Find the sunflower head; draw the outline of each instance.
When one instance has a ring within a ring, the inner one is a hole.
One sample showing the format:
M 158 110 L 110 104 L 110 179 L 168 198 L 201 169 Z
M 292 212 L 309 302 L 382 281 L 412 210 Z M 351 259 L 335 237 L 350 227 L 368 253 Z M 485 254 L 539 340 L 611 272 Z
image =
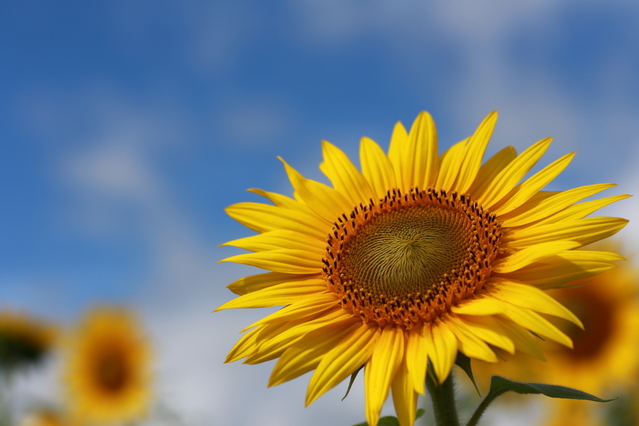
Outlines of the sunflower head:
M 253 324 L 228 355 L 227 362 L 245 358 L 248 364 L 277 359 L 269 384 L 279 384 L 313 370 L 306 398 L 307 405 L 364 365 L 368 424 L 376 425 L 381 407 L 391 388 L 401 426 L 413 425 L 417 393 L 423 393 L 427 365 L 432 364 L 434 376 L 442 383 L 449 374 L 458 351 L 471 358 L 495 363 L 498 351 L 520 351 L 542 359 L 544 354 L 535 335 L 572 347 L 571 339 L 547 318 L 558 317 L 582 326 L 578 318 L 544 291 L 575 280 L 584 279 L 611 268 L 620 256 L 609 251 L 582 251 L 580 247 L 616 233 L 628 222 L 622 218 L 586 217 L 599 208 L 626 197 L 622 195 L 581 202 L 613 184 L 590 185 L 563 191 L 547 191 L 543 189 L 568 165 L 574 154 L 567 154 L 530 176 L 526 176 L 551 144 L 548 137 L 518 154 L 513 147 L 504 148 L 485 162 L 483 156 L 498 116 L 491 112 L 472 135 L 440 154 L 434 122 L 428 113 L 419 114 L 409 132 L 400 123 L 396 124 L 387 153 L 371 139 L 363 138 L 360 147 L 361 168 L 357 168 L 341 150 L 326 141 L 322 146 L 324 160 L 319 166 L 333 186 L 308 179 L 284 161 L 293 190 L 293 197 L 252 189 L 271 203 L 238 203 L 226 209 L 229 215 L 258 234 L 226 243 L 250 251 L 224 260 L 255 266 L 268 272 L 239 279 L 228 287 L 240 296 L 217 309 L 283 306 L 282 309 Z
M 96 308 L 86 316 L 69 342 L 66 375 L 67 392 L 70 405 L 75 411 L 75 416 L 83 421 L 99 423 L 124 422 L 140 418 L 145 414 L 150 400 L 150 351 L 148 343 L 132 313 L 118 308 Z
M 9 310 L 4 310 L 0 312 L 0 369 L 5 370 L 10 370 L 26 366 L 38 364 L 51 348 L 56 338 L 57 333 L 54 327 L 24 314 L 19 314 Z

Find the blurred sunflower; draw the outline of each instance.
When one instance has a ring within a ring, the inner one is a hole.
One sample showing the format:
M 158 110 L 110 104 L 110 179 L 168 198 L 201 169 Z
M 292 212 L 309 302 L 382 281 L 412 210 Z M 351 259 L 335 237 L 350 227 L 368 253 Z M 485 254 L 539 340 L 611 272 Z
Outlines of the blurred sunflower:
M 122 309 L 110 308 L 97 308 L 88 314 L 72 338 L 68 350 L 66 369 L 67 396 L 75 417 L 89 423 L 102 423 L 125 422 L 143 417 L 150 401 L 150 351 L 149 346 L 134 316 L 129 312 Z
M 35 365 L 42 360 L 44 356 L 51 348 L 57 335 L 55 327 L 33 318 L 25 314 L 21 314 L 8 310 L 0 311 L 0 370 L 7 372 L 24 366 Z
M 504 148 L 482 165 L 483 156 L 498 116 L 492 112 L 471 136 L 439 155 L 435 126 L 428 112 L 418 115 L 409 133 L 400 123 L 395 126 L 387 155 L 372 139 L 363 138 L 360 147 L 361 173 L 343 152 L 328 142 L 323 142 L 324 161 L 320 166 L 333 187 L 306 178 L 283 162 L 295 193 L 293 198 L 256 189 L 252 190 L 274 204 L 240 203 L 227 208 L 228 215 L 259 234 L 225 243 L 253 252 L 224 259 L 272 271 L 239 279 L 228 287 L 240 296 L 217 309 L 287 306 L 244 329 L 249 330 L 228 354 L 227 363 L 246 357 L 245 363 L 254 364 L 278 358 L 268 385 L 277 385 L 313 370 L 306 396 L 307 405 L 365 365 L 366 417 L 370 426 L 378 424 L 380 410 L 391 388 L 399 424 L 407 426 L 414 423 L 418 393 L 424 393 L 428 359 L 440 384 L 447 380 L 458 350 L 470 357 L 491 362 L 497 361 L 494 346 L 512 354 L 516 350 L 541 358 L 544 352 L 531 332 L 570 347 L 571 339 L 543 316 L 552 315 L 582 325 L 577 317 L 543 291 L 608 270 L 620 256 L 611 252 L 581 251 L 580 247 L 618 232 L 628 221 L 617 218 L 584 218 L 595 210 L 627 196 L 623 195 L 580 202 L 614 184 L 591 185 L 560 192 L 541 190 L 567 166 L 574 154 L 567 154 L 523 180 L 550 145 L 551 139 L 541 140 L 518 155 L 513 147 Z
M 617 267 L 583 282 L 574 283 L 574 287 L 549 291 L 555 298 L 573 311 L 583 323 L 584 330 L 565 323 L 559 327 L 572 339 L 574 346 L 572 350 L 550 342 L 543 342 L 548 361 L 542 362 L 532 359 L 510 358 L 507 363 L 500 364 L 501 370 L 498 374 L 505 375 L 516 380 L 563 384 L 605 398 L 611 398 L 623 395 L 636 399 L 637 381 L 639 374 L 639 332 L 639 270 L 630 262 L 624 262 Z M 605 419 L 603 411 L 611 407 L 566 400 L 554 400 L 548 418 L 543 420 L 543 424 L 570 425 L 602 425 L 617 424 L 610 418 Z M 607 244 L 599 247 L 617 251 L 618 246 Z M 636 409 L 634 413 L 625 413 L 631 416 L 639 415 Z M 495 372 L 494 368 L 489 368 L 489 372 Z

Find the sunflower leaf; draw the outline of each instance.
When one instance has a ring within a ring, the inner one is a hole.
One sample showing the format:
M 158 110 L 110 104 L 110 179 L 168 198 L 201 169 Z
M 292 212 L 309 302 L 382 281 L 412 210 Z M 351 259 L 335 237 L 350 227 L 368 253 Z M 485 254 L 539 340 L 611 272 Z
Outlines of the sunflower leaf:
M 490 390 L 473 415 L 466 426 L 476 426 L 485 409 L 498 397 L 507 392 L 512 391 L 521 394 L 541 394 L 553 398 L 557 398 L 581 400 L 600 402 L 609 402 L 615 399 L 604 400 L 588 393 L 571 388 L 562 386 L 539 383 L 526 383 L 513 381 L 500 376 L 492 376 L 491 381 Z
M 364 366 L 363 365 L 353 373 L 351 375 L 347 390 L 343 398 L 342 397 L 342 401 L 347 397 L 350 391 L 356 377 L 361 370 Z
M 467 356 L 459 351 L 458 351 L 455 363 L 458 366 L 465 372 L 473 384 L 479 396 L 481 396 L 481 394 L 476 383 L 473 373 L 471 363 L 471 359 Z
M 386 416 L 379 419 L 378 426 L 400 426 L 399 421 L 395 416 Z M 421 418 L 426 411 L 423 409 L 418 409 L 416 413 L 416 419 Z M 353 426 L 368 426 L 368 422 L 363 422 L 355 425 Z

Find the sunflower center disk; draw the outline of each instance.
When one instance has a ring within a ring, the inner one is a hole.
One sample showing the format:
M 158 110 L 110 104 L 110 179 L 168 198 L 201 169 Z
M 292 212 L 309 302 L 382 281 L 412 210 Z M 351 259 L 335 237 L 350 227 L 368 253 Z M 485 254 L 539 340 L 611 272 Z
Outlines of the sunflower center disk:
M 323 274 L 331 290 L 340 295 L 343 308 L 361 317 L 363 321 L 375 321 L 382 325 L 394 323 L 410 328 L 419 323 L 432 321 L 455 304 L 479 290 L 490 273 L 492 262 L 497 255 L 501 229 L 493 214 L 487 213 L 467 197 L 433 190 L 422 191 L 412 190 L 406 195 L 395 189 L 378 202 L 356 207 L 350 215 L 339 218 L 327 240 L 328 244 L 324 258 Z

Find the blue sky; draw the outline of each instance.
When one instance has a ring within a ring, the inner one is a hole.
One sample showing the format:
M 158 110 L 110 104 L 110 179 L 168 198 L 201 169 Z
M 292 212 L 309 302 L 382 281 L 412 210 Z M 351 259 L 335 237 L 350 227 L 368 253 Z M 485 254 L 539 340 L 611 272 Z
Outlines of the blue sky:
M 233 296 L 224 287 L 236 278 L 254 272 L 244 266 L 216 263 L 237 251 L 217 245 L 250 233 L 225 215 L 222 209 L 232 203 L 256 199 L 244 190 L 253 187 L 291 194 L 278 154 L 308 176 L 319 179 L 320 139 L 332 141 L 356 159 L 359 137 L 370 136 L 385 147 L 396 120 L 409 124 L 421 109 L 430 111 L 438 124 L 441 150 L 470 134 L 485 115 L 497 108 L 501 117 L 489 152 L 510 144 L 521 149 L 546 136 L 556 137 L 544 164 L 568 152 L 579 151 L 571 167 L 553 184 L 555 189 L 608 181 L 621 184 L 609 194 L 633 193 L 639 178 L 635 163 L 639 157 L 639 4 L 629 1 L 522 1 L 514 5 L 496 1 L 387 1 L 323 0 L 262 2 L 243 0 L 232 2 L 121 1 L 117 2 L 4 2 L 0 7 L 0 150 L 0 241 L 0 301 L 70 325 L 91 303 L 125 303 L 138 309 L 157 346 L 159 394 L 179 411 L 195 413 L 191 424 L 249 424 L 267 411 L 275 424 L 351 424 L 363 420 L 363 401 L 359 387 L 348 402 L 339 402 L 343 388 L 328 394 L 307 410 L 302 407 L 306 379 L 266 390 L 269 366 L 221 365 L 224 356 L 243 328 L 265 312 L 209 312 Z M 605 212 L 633 219 L 634 199 Z M 629 238 L 639 233 L 632 224 L 624 233 Z M 242 411 L 250 399 L 255 405 L 249 415 Z M 27 384 L 25 392 L 40 392 Z

